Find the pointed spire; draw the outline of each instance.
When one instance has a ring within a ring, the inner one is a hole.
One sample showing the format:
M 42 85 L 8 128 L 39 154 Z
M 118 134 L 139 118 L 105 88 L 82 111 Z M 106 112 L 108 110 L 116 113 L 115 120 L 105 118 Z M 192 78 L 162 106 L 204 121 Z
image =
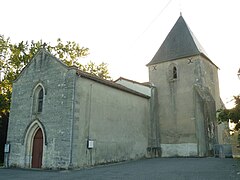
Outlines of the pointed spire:
M 185 21 L 182 16 L 182 14 L 180 11 L 180 16 L 175 24 L 169 33 L 159 49 L 151 61 L 148 65 L 156 64 L 159 63 L 167 61 L 175 60 L 177 59 L 195 55 L 200 54 L 206 54 L 204 50 L 200 44 L 187 25 Z

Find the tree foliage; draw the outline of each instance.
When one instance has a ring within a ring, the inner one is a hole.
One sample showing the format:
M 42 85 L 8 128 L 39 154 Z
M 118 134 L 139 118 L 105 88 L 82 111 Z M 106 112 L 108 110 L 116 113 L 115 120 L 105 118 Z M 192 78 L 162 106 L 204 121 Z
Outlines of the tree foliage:
M 10 38 L 6 38 L 2 35 L 0 35 L 0 119 L 9 113 L 12 88 L 12 83 L 17 77 L 21 71 L 36 53 L 40 48 L 44 48 L 67 65 L 69 66 L 73 66 L 77 67 L 81 70 L 85 71 L 105 79 L 110 79 L 109 72 L 106 64 L 102 63 L 98 65 L 92 62 L 85 65 L 80 64 L 80 58 L 87 56 L 89 53 L 89 49 L 84 47 L 80 47 L 78 43 L 71 41 L 64 42 L 60 39 L 57 39 L 56 44 L 54 46 L 49 43 L 46 43 L 41 40 L 36 42 L 34 41 L 29 42 L 27 41 L 22 41 L 18 43 L 11 43 Z
M 82 65 L 81 68 L 83 71 L 90 73 L 104 79 L 110 79 L 111 77 L 110 78 L 109 73 L 107 68 L 107 64 L 106 63 L 102 63 L 98 65 L 97 65 L 93 62 L 91 62 L 85 65 Z
M 236 124 L 235 129 L 236 130 L 240 129 L 240 120 L 239 122 L 240 118 L 240 96 L 234 96 L 235 103 L 235 107 L 234 107 L 231 109 L 222 109 L 218 110 L 218 121 L 221 122 L 228 122 L 230 119 L 230 123 L 231 122 Z

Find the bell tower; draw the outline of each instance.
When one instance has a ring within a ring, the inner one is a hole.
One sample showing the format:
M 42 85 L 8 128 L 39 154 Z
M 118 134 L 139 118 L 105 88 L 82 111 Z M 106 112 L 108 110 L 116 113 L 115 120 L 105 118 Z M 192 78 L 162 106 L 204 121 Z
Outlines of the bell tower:
M 219 87 L 218 80 L 218 67 L 209 59 L 204 50 L 186 23 L 181 14 L 177 21 L 156 53 L 151 61 L 147 64 L 149 71 L 149 81 L 154 84 L 158 92 L 158 112 L 161 149 L 163 157 L 186 156 L 207 156 L 211 154 L 213 147 L 217 142 L 217 135 L 216 118 L 215 113 L 220 105 Z

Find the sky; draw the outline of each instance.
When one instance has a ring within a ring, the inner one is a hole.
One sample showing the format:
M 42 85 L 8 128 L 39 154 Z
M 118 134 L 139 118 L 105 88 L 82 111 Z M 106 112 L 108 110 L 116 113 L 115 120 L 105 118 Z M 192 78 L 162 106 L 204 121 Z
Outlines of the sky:
M 153 57 L 180 15 L 180 12 L 188 25 L 200 43 L 204 48 L 208 56 L 219 68 L 219 74 L 220 94 L 223 101 L 228 108 L 233 105 L 233 95 L 240 95 L 240 80 L 237 76 L 237 72 L 240 67 L 239 53 L 240 31 L 240 13 L 239 9 L 240 5 L 240 0 L 40 0 L 0 0 L 0 34 L 10 38 L 12 42 L 38 40 L 42 40 L 53 44 L 59 37 L 64 41 L 74 41 L 85 47 L 90 48 L 90 55 L 82 60 L 83 64 L 89 61 L 99 63 L 103 62 L 107 63 L 111 76 L 114 80 L 121 76 L 130 79 L 141 82 L 148 82 L 148 70 L 146 65 Z

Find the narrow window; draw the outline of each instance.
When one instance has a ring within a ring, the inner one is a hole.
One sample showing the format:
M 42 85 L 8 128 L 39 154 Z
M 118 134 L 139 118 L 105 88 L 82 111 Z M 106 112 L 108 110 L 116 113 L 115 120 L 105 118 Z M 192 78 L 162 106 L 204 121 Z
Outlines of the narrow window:
M 38 94 L 38 112 L 42 112 L 43 102 L 43 90 L 42 87 Z
M 173 70 L 173 79 L 177 79 L 177 69 L 174 65 Z

